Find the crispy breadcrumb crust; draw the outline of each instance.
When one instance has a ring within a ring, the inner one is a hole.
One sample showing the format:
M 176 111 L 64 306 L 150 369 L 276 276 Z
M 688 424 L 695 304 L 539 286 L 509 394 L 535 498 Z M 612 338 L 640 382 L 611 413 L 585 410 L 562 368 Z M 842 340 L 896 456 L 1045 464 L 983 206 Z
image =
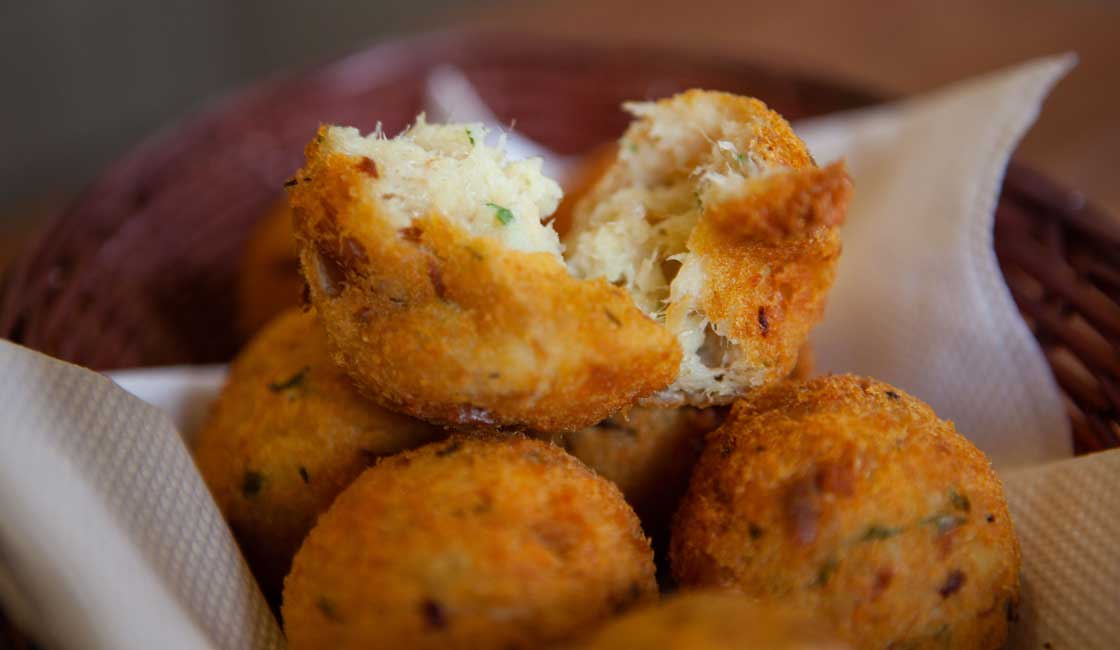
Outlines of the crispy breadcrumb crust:
M 850 647 L 835 639 L 834 634 L 812 613 L 773 603 L 754 602 L 742 596 L 724 592 L 702 590 L 679 593 L 657 604 L 632 611 L 604 625 L 577 648 L 584 650 L 844 650 Z
M 366 648 L 535 648 L 571 637 L 629 607 L 657 598 L 652 553 L 635 515 L 616 488 L 554 445 L 521 437 L 460 436 L 379 461 L 348 488 L 321 519 L 300 550 L 285 585 L 283 616 L 290 650 Z
M 253 228 L 245 245 L 237 281 L 237 324 L 239 333 L 247 339 L 285 311 L 300 304 L 304 282 L 295 246 L 291 212 L 285 197 L 272 205 Z
M 365 393 L 380 404 L 429 421 L 454 425 L 516 427 L 552 431 L 575 430 L 595 423 L 668 384 L 676 373 L 681 351 L 671 335 L 635 307 L 625 292 L 600 280 L 583 281 L 571 277 L 554 254 L 509 250 L 493 238 L 473 236 L 454 222 L 454 215 L 428 214 L 414 219 L 408 229 L 394 229 L 366 194 L 369 164 L 362 159 L 326 148 L 326 126 L 306 150 L 307 166 L 297 174 L 298 183 L 289 190 L 303 269 L 309 283 L 311 300 L 322 315 L 336 358 Z
M 671 544 L 672 573 L 683 587 L 719 587 L 811 608 L 835 624 L 842 637 L 859 647 L 956 648 L 996 649 L 1004 644 L 1019 592 L 1020 552 L 1000 482 L 984 455 L 924 403 L 883 382 L 851 376 L 825 376 L 805 382 L 786 382 L 737 403 L 725 424 L 710 436 L 674 522 Z
M 671 519 L 687 486 L 693 469 L 704 446 L 705 437 L 723 423 L 730 407 L 712 407 L 701 409 L 685 407 L 636 407 L 625 410 L 591 427 L 568 433 L 537 433 L 536 437 L 558 444 L 601 476 L 617 485 L 640 518 L 644 530 L 654 540 L 655 552 L 661 553 L 661 543 L 667 546 Z M 811 345 L 807 344 L 799 352 L 797 364 L 790 376 L 794 379 L 806 379 L 814 372 Z
M 554 441 L 597 473 L 617 485 L 640 518 L 644 530 L 653 537 L 667 539 L 669 521 L 687 485 L 692 468 L 700 454 L 705 436 L 720 425 L 725 415 L 725 409 L 635 407 L 593 426 L 573 432 L 552 436 Z
M 271 322 L 251 341 L 233 363 L 226 382 L 194 444 L 194 455 L 198 468 L 231 528 L 266 595 L 277 601 L 293 556 L 316 519 L 345 487 L 378 457 L 420 445 L 442 436 L 444 432 L 423 422 L 384 410 L 359 395 L 346 375 L 330 359 L 325 336 L 312 314 L 293 309 Z
M 702 260 L 705 276 L 702 292 L 690 308 L 702 310 L 710 322 L 724 324 L 716 331 L 731 341 L 749 363 L 760 370 L 758 385 L 775 383 L 791 373 L 814 325 L 822 319 L 827 294 L 833 283 L 841 251 L 841 243 L 837 227 L 844 219 L 851 186 L 842 162 L 820 169 L 815 168 L 770 176 L 752 183 L 753 189 L 743 198 L 708 208 L 689 239 L 689 249 Z M 674 403 L 688 397 L 671 389 L 660 392 L 654 401 Z

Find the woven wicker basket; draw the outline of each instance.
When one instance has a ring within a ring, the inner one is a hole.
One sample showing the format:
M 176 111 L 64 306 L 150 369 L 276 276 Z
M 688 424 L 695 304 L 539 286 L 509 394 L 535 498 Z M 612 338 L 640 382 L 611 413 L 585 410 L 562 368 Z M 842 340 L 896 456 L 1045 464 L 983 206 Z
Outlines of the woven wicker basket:
M 223 102 L 202 115 L 151 138 L 108 169 L 74 204 L 57 216 L 9 270 L 0 289 L 0 335 L 68 361 L 99 369 L 179 363 L 228 361 L 241 343 L 234 327 L 234 277 L 247 233 L 301 162 L 302 149 L 320 122 L 347 123 L 370 130 L 379 120 L 389 133 L 401 129 L 422 109 L 424 71 L 441 62 L 453 62 L 465 71 L 500 119 L 516 119 L 517 130 L 563 153 L 580 153 L 619 135 L 629 119 L 618 109 L 622 100 L 657 97 L 690 87 L 721 89 L 759 97 L 792 120 L 867 105 L 878 97 L 839 85 L 728 60 L 666 51 L 524 39 L 507 35 L 452 33 L 381 45 L 304 75 L 266 83 Z M 1012 162 L 1007 175 L 996 218 L 996 250 L 1015 299 L 1046 352 L 1065 395 L 1079 453 L 1120 445 L 1120 229 L 1115 221 L 1030 170 Z M 0 645 L 6 640 L 0 613 Z

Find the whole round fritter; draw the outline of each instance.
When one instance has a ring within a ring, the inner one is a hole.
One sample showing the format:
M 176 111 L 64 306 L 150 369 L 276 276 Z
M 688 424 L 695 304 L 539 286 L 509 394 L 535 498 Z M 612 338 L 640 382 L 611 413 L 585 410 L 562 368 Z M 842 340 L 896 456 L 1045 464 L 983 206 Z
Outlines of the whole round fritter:
M 1003 646 L 1018 596 L 1019 549 L 999 480 L 984 455 L 922 402 L 887 384 L 852 376 L 830 376 L 775 386 L 735 405 L 725 425 L 711 434 L 674 522 L 671 543 L 671 570 L 681 585 L 731 588 L 753 597 L 770 598 L 809 608 L 835 623 L 840 634 L 859 648 L 997 648 Z
M 226 384 L 195 441 L 194 452 L 197 465 L 267 595 L 277 599 L 294 553 L 319 514 L 329 506 L 335 496 L 378 457 L 423 444 L 443 434 L 429 425 L 385 410 L 362 398 L 352 387 L 347 376 L 332 364 L 314 314 L 291 310 L 266 327 L 242 352 L 232 366 Z
M 304 282 L 295 245 L 291 211 L 286 200 L 278 200 L 261 218 L 251 232 L 244 249 L 237 284 L 238 310 L 238 329 L 243 336 L 250 337 L 283 312 L 300 304 Z
M 669 523 L 686 488 L 693 468 L 703 448 L 705 437 L 722 424 L 728 411 L 727 407 L 635 407 L 610 417 L 594 426 L 573 432 L 538 435 L 560 445 L 599 474 L 617 485 L 641 519 L 644 531 L 656 540 L 663 534 L 667 541 Z M 813 372 L 812 346 L 805 344 L 800 351 L 796 367 L 790 376 L 794 379 L 807 379 Z
M 344 491 L 311 532 L 296 557 L 285 584 L 283 614 L 289 648 L 533 648 L 577 634 L 611 615 L 656 596 L 652 555 L 637 519 L 616 487 L 552 444 L 522 437 L 458 436 L 380 461 Z
M 600 475 L 616 484 L 639 516 L 645 531 L 656 538 L 661 530 L 667 532 L 669 521 L 687 485 L 692 468 L 703 447 L 704 436 L 721 424 L 726 410 L 721 408 L 698 409 L 687 407 L 675 408 L 637 407 L 627 412 L 613 416 L 595 426 L 554 437 L 565 449 Z
M 643 650 L 843 650 L 849 646 L 841 642 L 816 618 L 805 612 L 769 603 L 754 602 L 740 595 L 710 591 L 699 591 L 679 594 L 657 605 L 636 610 L 610 622 L 598 630 L 581 646 L 580 650 L 618 650 L 639 648 Z

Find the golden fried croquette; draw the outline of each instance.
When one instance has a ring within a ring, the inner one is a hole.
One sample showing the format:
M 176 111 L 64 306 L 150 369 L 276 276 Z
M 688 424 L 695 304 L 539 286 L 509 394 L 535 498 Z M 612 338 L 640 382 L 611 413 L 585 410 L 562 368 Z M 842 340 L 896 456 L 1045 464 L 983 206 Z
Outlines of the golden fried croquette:
M 608 623 L 594 633 L 586 642 L 579 646 L 580 650 L 794 650 L 843 650 L 849 646 L 841 642 L 816 618 L 805 612 L 771 603 L 752 602 L 740 595 L 711 591 L 698 591 L 678 594 L 656 605 L 640 608 Z
M 355 129 L 325 126 L 307 149 L 307 163 L 289 190 L 302 262 L 312 301 L 322 316 L 337 360 L 368 395 L 382 405 L 430 421 L 448 424 L 523 427 L 548 431 L 575 430 L 595 423 L 668 384 L 677 372 L 681 352 L 672 335 L 636 308 L 626 292 L 601 280 L 575 280 L 565 269 L 556 233 L 541 221 L 557 207 L 559 187 L 541 174 L 539 159 L 507 162 L 501 149 L 485 145 L 482 125 L 432 125 L 420 120 L 397 138 L 361 137 Z
M 636 517 L 616 488 L 554 445 L 518 436 L 505 437 L 459 436 L 381 460 L 344 491 L 312 531 L 296 556 L 284 590 L 283 615 L 289 649 L 324 648 L 533 648 L 577 634 L 617 612 L 657 596 L 650 547 Z
M 726 413 L 726 407 L 694 408 L 633 407 L 592 427 L 565 434 L 550 434 L 550 438 L 601 476 L 615 483 L 638 515 L 644 531 L 651 539 L 660 582 L 664 586 L 669 576 L 667 557 L 672 516 L 688 484 L 690 475 L 702 449 L 705 435 L 720 425 Z
M 595 426 L 554 437 L 555 441 L 600 475 L 616 484 L 638 515 L 647 534 L 657 537 L 658 532 L 665 531 L 679 499 L 686 488 L 691 470 L 703 447 L 704 436 L 719 426 L 724 416 L 722 409 L 636 407 L 628 412 L 615 415 Z
M 811 609 L 835 624 L 841 636 L 859 648 L 1001 648 L 1008 634 L 1008 618 L 1018 598 L 1019 549 L 1000 483 L 985 456 L 924 403 L 882 382 L 850 376 L 830 376 L 778 385 L 737 403 L 723 426 L 710 435 L 673 525 L 671 544 L 672 572 L 682 586 L 722 587 Z
M 699 409 L 692 407 L 634 407 L 587 428 L 567 433 L 538 435 L 560 445 L 599 474 L 616 484 L 639 516 L 645 531 L 656 540 L 663 536 L 667 539 L 669 522 L 686 487 L 693 467 L 703 447 L 706 435 L 720 426 L 726 416 L 726 407 Z M 813 372 L 813 357 L 811 347 L 807 342 L 799 352 L 797 363 L 791 374 L 792 379 L 807 379 Z
M 299 269 L 299 260 L 295 247 L 291 212 L 286 200 L 281 200 L 272 206 L 253 228 L 246 243 L 237 280 L 237 321 L 239 333 L 249 338 L 283 312 L 300 304 L 304 281 Z
M 639 307 L 673 333 L 684 352 L 675 382 L 640 402 L 646 405 L 725 405 L 747 390 L 783 379 L 790 373 L 810 329 L 822 315 L 825 296 L 832 283 L 841 248 L 837 228 L 844 219 L 852 185 L 842 163 L 820 169 L 784 119 L 757 100 L 723 93 L 692 90 L 658 102 L 626 104 L 636 118 L 620 141 L 616 161 L 574 209 L 572 227 L 565 238 L 569 268 L 576 277 L 603 278 L 627 290 Z
M 352 387 L 348 377 L 331 362 L 324 337 L 313 314 L 290 310 L 265 328 L 243 351 L 232 365 L 227 382 L 194 443 L 196 463 L 267 596 L 277 598 L 294 554 L 317 517 L 350 482 L 379 457 L 423 444 L 442 434 L 425 423 L 384 410 L 361 397 Z

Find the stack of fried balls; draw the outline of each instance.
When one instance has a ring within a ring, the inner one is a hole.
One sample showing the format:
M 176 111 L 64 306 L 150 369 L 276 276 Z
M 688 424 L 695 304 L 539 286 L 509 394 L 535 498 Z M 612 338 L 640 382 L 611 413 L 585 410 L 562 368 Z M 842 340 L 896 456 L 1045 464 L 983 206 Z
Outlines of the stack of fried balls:
M 812 376 L 807 340 L 834 278 L 851 185 L 843 163 L 819 167 L 785 120 L 755 99 L 695 89 L 660 101 L 624 105 L 634 119 L 618 143 L 597 152 L 566 196 L 535 159 L 511 161 L 481 124 L 416 123 L 394 138 L 325 126 L 306 148 L 307 163 L 286 185 L 286 198 L 263 220 L 247 246 L 241 278 L 241 326 L 252 339 L 240 354 L 194 448 L 198 465 L 265 594 L 277 608 L 290 649 L 463 648 L 996 649 L 1005 643 L 1018 598 L 1019 551 L 999 480 L 984 455 L 921 401 L 885 383 L 855 376 Z

